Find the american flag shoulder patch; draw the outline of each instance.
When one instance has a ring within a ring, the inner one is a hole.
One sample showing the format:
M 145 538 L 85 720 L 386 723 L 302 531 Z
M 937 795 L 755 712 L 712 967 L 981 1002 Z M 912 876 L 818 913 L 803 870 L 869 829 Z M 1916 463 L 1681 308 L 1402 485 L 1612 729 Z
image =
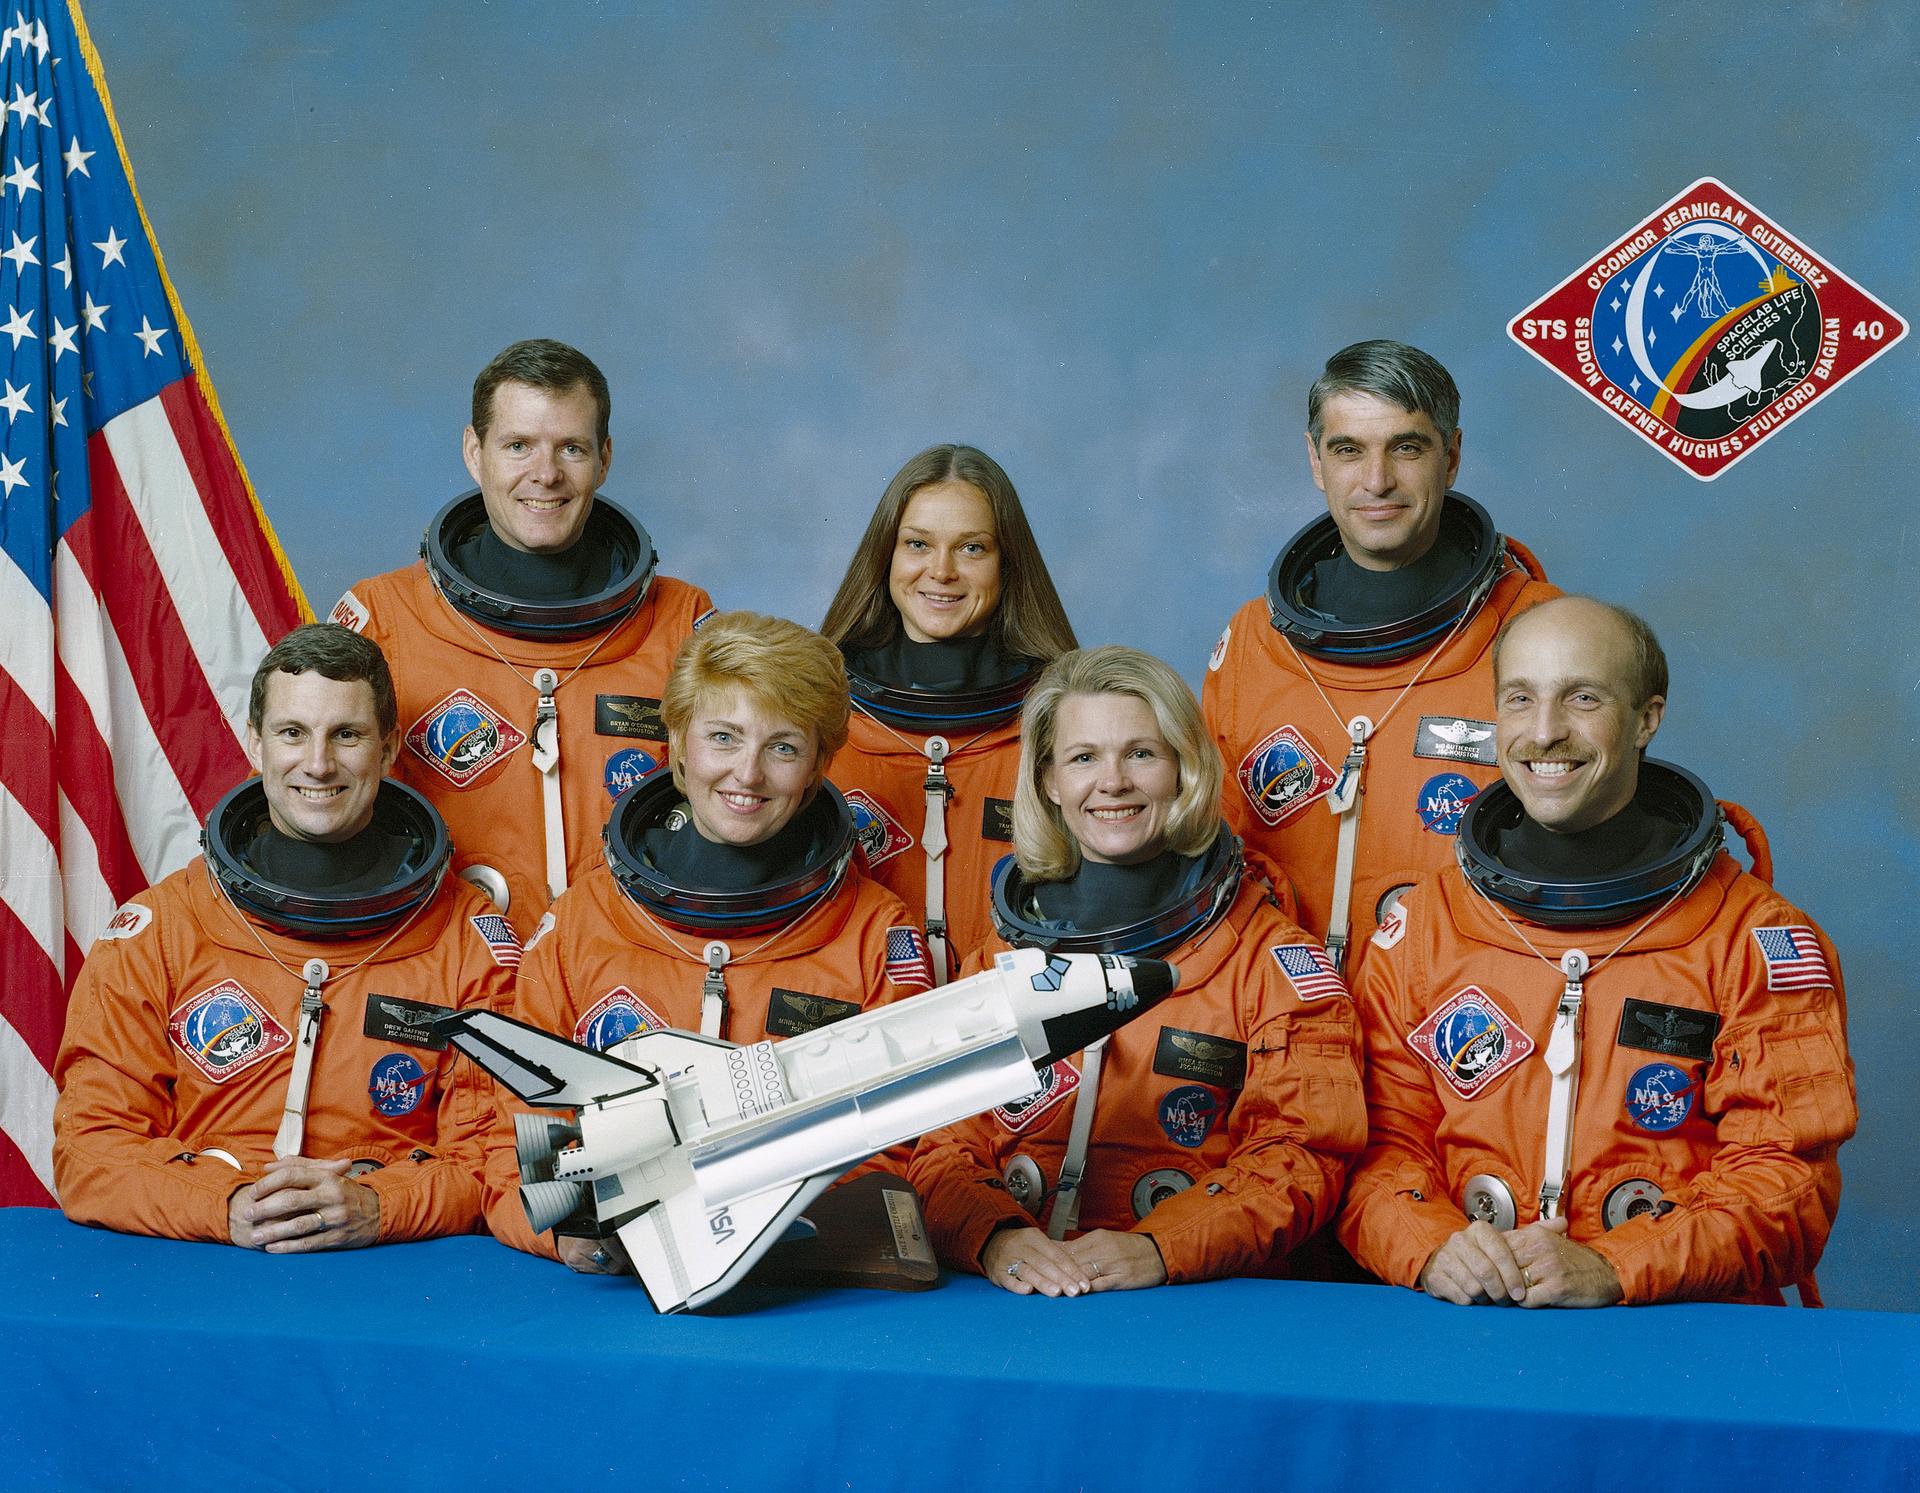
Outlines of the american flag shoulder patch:
M 473 917 L 471 921 L 497 963 L 504 967 L 516 967 L 521 963 L 522 949 L 520 941 L 505 917 L 497 913 L 488 913 Z
M 1270 952 L 1293 988 L 1299 1000 L 1306 1002 L 1332 997 L 1347 997 L 1348 990 L 1324 949 L 1316 945 L 1303 943 L 1270 947 Z
M 910 925 L 889 926 L 886 936 L 886 970 L 888 979 L 898 985 L 930 989 L 934 981 L 926 940 L 921 930 Z
M 1817 938 L 1811 927 L 1803 925 L 1757 927 L 1753 931 L 1766 965 L 1768 990 L 1783 991 L 1831 987 L 1834 983 Z

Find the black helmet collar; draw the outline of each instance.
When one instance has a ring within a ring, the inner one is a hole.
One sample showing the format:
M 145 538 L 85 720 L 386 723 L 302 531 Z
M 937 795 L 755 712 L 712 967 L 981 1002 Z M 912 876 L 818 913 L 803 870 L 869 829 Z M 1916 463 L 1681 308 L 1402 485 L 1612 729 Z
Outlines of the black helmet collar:
M 1092 952 L 1152 958 L 1184 943 L 1214 923 L 1228 909 L 1239 886 L 1244 863 L 1241 842 L 1224 827 L 1170 900 L 1147 916 L 1122 926 L 1092 931 L 1064 931 L 1043 918 L 1034 902 L 1034 889 L 1021 872 L 1014 856 L 1005 856 L 996 867 L 991 879 L 991 911 L 996 933 L 1009 944 L 1063 953 Z
M 1333 517 L 1327 514 L 1307 524 L 1284 545 L 1270 568 L 1266 596 L 1271 625 L 1311 657 L 1365 665 L 1389 663 L 1422 652 L 1482 605 L 1505 568 L 1506 546 L 1485 508 L 1464 494 L 1449 489 L 1442 508 L 1441 527 L 1470 558 L 1464 579 L 1415 614 L 1386 622 L 1351 625 L 1311 609 L 1298 599 L 1315 566 L 1341 553 L 1342 541 Z
M 1547 928 L 1618 925 L 1655 910 L 1663 901 L 1691 890 L 1705 875 L 1722 845 L 1724 817 L 1703 780 L 1674 764 L 1643 758 L 1635 802 L 1648 813 L 1675 825 L 1674 840 L 1627 868 L 1593 879 L 1564 878 L 1553 881 L 1526 875 L 1503 863 L 1494 848 L 1503 833 L 1516 828 L 1525 812 L 1518 797 L 1503 780 L 1497 780 L 1472 798 L 1458 828 L 1454 852 L 1461 871 L 1472 887 L 1500 907 Z
M 318 940 L 344 940 L 382 933 L 419 909 L 434 895 L 449 865 L 452 850 L 445 825 L 428 801 L 416 791 L 392 779 L 382 780 L 375 800 L 373 825 L 412 844 L 395 875 L 386 886 L 349 893 L 296 886 L 272 879 L 249 861 L 247 850 L 270 819 L 262 780 L 249 778 L 223 796 L 208 817 L 201 839 L 209 870 L 221 890 L 240 912 L 290 937 Z
M 717 891 L 677 882 L 648 861 L 642 840 L 647 830 L 663 823 L 676 811 L 684 813 L 684 800 L 668 768 L 662 767 L 625 791 L 615 803 L 602 837 L 610 870 L 623 893 L 651 915 L 683 929 L 720 936 L 768 931 L 794 923 L 837 889 L 848 868 L 855 844 L 853 822 L 844 798 L 831 783 L 822 781 L 816 798 L 828 802 L 834 827 L 806 862 L 773 882 L 748 890 Z
M 429 522 L 420 551 L 431 580 L 452 608 L 478 624 L 512 636 L 540 640 L 567 641 L 606 632 L 618 625 L 642 603 L 654 576 L 658 558 L 648 532 L 630 514 L 603 496 L 596 495 L 580 541 L 610 548 L 615 556 L 613 582 L 592 596 L 555 601 L 531 599 L 482 585 L 464 572 L 454 557 L 460 546 L 488 522 L 483 495 L 476 488 L 453 499 Z
M 853 708 L 897 729 L 915 732 L 984 732 L 1016 717 L 1039 672 L 1029 668 L 1010 680 L 981 689 L 954 692 L 899 688 L 849 665 L 847 673 Z

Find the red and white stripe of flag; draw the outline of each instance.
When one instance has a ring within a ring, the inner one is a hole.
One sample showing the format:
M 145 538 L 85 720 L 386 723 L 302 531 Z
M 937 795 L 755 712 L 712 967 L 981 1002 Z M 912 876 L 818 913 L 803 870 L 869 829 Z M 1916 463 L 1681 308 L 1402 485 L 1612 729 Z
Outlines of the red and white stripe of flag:
M 0 558 L 0 710 L 0 859 L 0 966 L 9 972 L 0 1002 L 0 1204 L 51 1201 L 52 1070 L 71 984 L 88 949 L 122 901 L 192 859 L 201 821 L 220 795 L 248 773 L 243 746 L 248 684 L 266 646 L 302 618 L 304 603 L 279 562 L 224 433 L 191 379 L 112 420 L 89 444 L 92 507 L 63 537 L 55 557 L 52 611 L 10 559 Z

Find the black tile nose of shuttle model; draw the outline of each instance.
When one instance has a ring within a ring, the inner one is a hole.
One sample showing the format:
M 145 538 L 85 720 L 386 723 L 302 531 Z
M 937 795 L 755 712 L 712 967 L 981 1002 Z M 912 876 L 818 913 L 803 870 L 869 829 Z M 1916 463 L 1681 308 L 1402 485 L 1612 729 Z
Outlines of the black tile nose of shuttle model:
M 1105 1037 L 1161 1002 L 1177 988 L 1180 976 L 1177 966 L 1160 960 L 1102 956 L 1113 959 L 1113 966 L 1105 970 L 1108 988 L 1107 999 L 1042 1021 L 1049 1048 L 1047 1055 L 1035 1063 L 1040 1069 Z

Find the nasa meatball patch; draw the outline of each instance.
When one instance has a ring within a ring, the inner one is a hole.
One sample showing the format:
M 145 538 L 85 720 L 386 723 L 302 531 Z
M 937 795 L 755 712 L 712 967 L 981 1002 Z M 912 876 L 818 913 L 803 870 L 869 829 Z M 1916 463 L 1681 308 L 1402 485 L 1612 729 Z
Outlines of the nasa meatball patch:
M 502 714 L 468 689 L 456 689 L 418 719 L 406 734 L 407 748 L 456 788 L 463 788 L 525 743 L 527 738 Z
M 391 1053 L 377 1060 L 372 1067 L 368 1085 L 369 1099 L 374 1110 L 385 1117 L 396 1118 L 409 1114 L 419 1107 L 428 1087 L 430 1075 L 417 1059 L 406 1053 Z
M 1433 832 L 1450 836 L 1456 834 L 1466 808 L 1479 791 L 1479 786 L 1461 774 L 1449 772 L 1430 777 L 1418 790 L 1415 808 L 1424 828 Z
M 1408 1045 L 1431 1065 L 1461 1097 L 1472 1098 L 1535 1051 L 1534 1041 L 1479 987 L 1469 985 L 1450 998 L 1407 1036 Z
M 1638 1069 L 1628 1081 L 1626 1103 L 1627 1116 L 1635 1126 L 1650 1133 L 1665 1133 L 1678 1128 L 1693 1110 L 1701 1082 L 1673 1064 L 1656 1062 Z
M 1202 1145 L 1226 1112 L 1226 1106 L 1218 1092 L 1200 1085 L 1186 1085 L 1169 1091 L 1161 1098 L 1157 1117 L 1164 1134 L 1174 1144 L 1187 1148 L 1196 1148 Z
M 1701 178 L 1587 262 L 1508 327 L 1513 339 L 1698 480 L 1712 480 L 1906 336 L 1907 323 L 1770 219 L 1713 178 Z
M 235 980 L 227 979 L 191 998 L 172 1013 L 167 1028 L 170 1040 L 203 1076 L 215 1083 L 223 1083 L 291 1044 L 291 1034 L 260 1001 Z
M 1276 827 L 1297 815 L 1332 789 L 1337 776 L 1333 768 L 1321 757 L 1298 728 L 1287 724 L 1270 734 L 1246 755 L 1235 777 L 1255 812 L 1267 827 Z
M 653 755 L 639 748 L 626 748 L 615 752 L 608 757 L 604 769 L 604 783 L 610 798 L 617 800 L 621 794 L 641 781 L 661 765 Z

